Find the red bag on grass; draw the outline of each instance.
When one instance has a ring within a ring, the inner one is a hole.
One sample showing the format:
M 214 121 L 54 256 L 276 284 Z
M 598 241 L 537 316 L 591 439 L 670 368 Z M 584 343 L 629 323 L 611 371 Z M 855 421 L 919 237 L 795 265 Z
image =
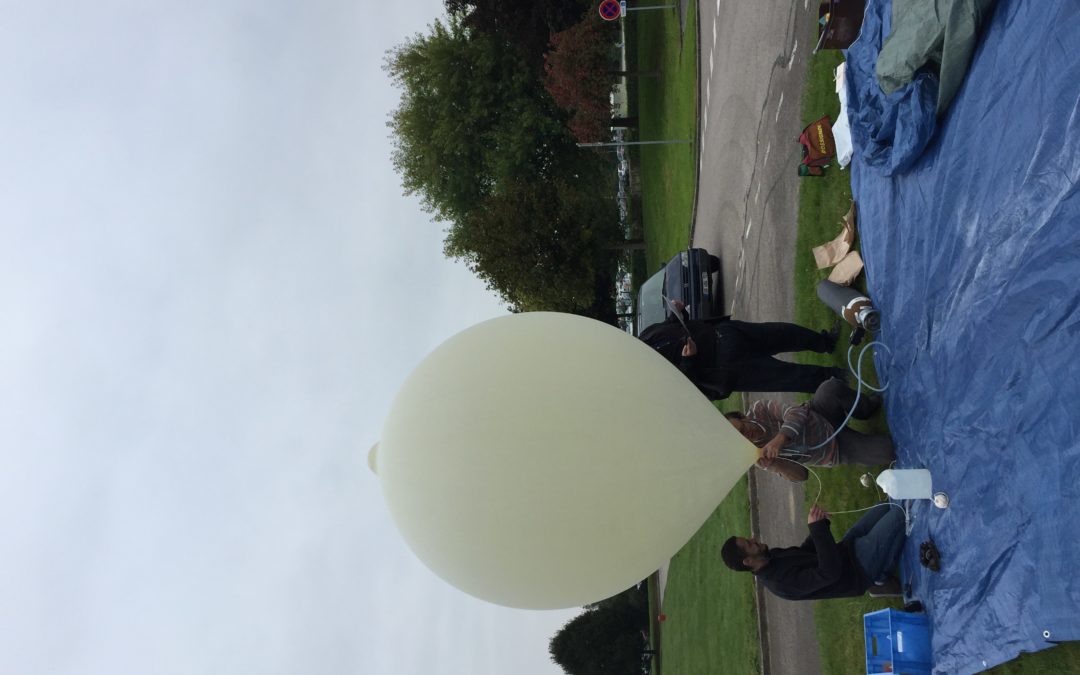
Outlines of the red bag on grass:
M 826 115 L 808 125 L 802 132 L 798 139 L 802 149 L 802 162 L 799 168 L 799 176 L 809 175 L 818 176 L 825 174 L 823 170 L 833 159 L 836 151 L 835 142 L 831 128 L 831 119 Z

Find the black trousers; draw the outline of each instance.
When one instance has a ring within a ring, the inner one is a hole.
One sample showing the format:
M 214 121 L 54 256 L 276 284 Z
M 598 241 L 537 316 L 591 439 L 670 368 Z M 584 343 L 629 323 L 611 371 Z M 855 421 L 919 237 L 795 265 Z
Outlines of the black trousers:
M 731 320 L 716 325 L 713 360 L 716 371 L 713 375 L 718 379 L 726 379 L 727 388 L 731 391 L 762 392 L 815 392 L 821 383 L 839 374 L 838 369 L 820 366 L 796 364 L 774 358 L 777 354 L 802 351 L 827 352 L 833 347 L 825 333 L 814 331 L 796 324 L 781 322 L 754 323 Z M 707 372 L 704 379 L 711 379 Z
M 895 449 L 891 438 L 886 435 L 870 435 L 861 433 L 845 427 L 836 437 L 838 451 L 837 464 L 857 464 L 871 466 L 891 463 L 895 458 Z M 811 398 L 809 404 L 810 409 L 823 417 L 835 428 L 841 426 L 855 402 L 856 393 L 841 380 L 833 378 L 822 383 Z M 853 419 L 868 419 L 878 407 L 873 403 L 865 395 L 860 397 L 852 415 Z

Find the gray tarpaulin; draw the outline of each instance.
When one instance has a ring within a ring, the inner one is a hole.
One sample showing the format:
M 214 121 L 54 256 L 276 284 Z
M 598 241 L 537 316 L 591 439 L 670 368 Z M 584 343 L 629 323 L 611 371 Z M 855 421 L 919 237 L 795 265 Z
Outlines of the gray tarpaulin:
M 888 94 L 911 82 L 917 70 L 928 68 L 939 76 L 936 112 L 939 117 L 949 105 L 964 78 L 975 46 L 979 27 L 993 8 L 996 0 L 895 0 L 892 4 L 892 18 L 891 31 L 881 48 L 875 69 L 878 81 L 884 92 Z

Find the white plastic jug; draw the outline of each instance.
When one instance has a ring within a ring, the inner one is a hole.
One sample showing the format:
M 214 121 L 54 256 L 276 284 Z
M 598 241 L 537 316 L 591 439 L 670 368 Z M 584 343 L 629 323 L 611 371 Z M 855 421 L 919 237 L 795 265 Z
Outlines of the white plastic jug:
M 931 473 L 926 469 L 888 469 L 880 473 L 875 481 L 892 499 L 928 499 L 933 498 Z

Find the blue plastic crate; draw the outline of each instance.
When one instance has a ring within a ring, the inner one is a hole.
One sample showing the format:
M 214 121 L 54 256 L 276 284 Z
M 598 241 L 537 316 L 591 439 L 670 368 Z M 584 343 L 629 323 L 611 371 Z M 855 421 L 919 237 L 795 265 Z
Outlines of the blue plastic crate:
M 864 634 L 866 649 L 866 675 L 931 675 L 932 659 L 931 632 L 928 617 L 924 614 L 909 613 L 889 608 L 869 613 L 864 615 Z

